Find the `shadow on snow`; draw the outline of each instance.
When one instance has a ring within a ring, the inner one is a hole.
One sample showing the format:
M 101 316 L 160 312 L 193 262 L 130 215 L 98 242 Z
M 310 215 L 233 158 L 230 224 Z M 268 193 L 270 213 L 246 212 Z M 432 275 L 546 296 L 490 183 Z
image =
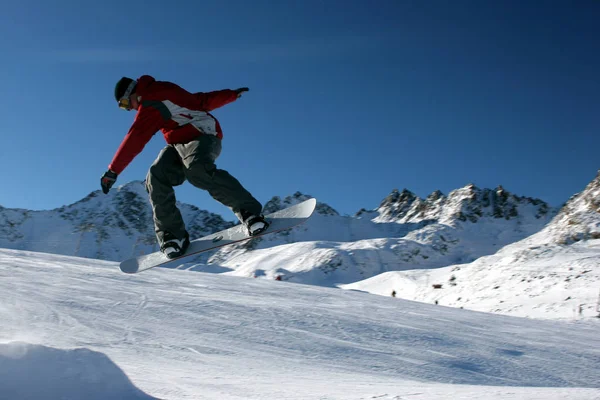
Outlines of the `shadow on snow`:
M 113 399 L 136 400 L 152 400 L 156 398 L 146 394 L 137 388 L 133 384 L 121 369 L 104 354 L 83 348 L 64 350 L 18 342 L 12 342 L 7 344 L 0 344 L 0 397 L 10 399 L 28 399 L 32 400 L 53 399 L 77 399 L 98 400 Z

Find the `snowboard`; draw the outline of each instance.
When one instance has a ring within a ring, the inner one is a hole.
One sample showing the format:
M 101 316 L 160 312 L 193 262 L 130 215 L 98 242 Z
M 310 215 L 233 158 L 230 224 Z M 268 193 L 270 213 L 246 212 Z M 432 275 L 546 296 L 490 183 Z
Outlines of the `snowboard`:
M 232 227 L 210 235 L 197 239 L 191 241 L 186 253 L 182 256 L 174 259 L 169 259 L 160 251 L 128 259 L 120 263 L 120 268 L 122 272 L 132 274 L 140 272 L 169 263 L 181 261 L 183 259 L 197 254 L 243 241 L 289 229 L 306 221 L 312 214 L 316 206 L 316 199 L 312 198 L 305 201 L 276 212 L 266 215 L 265 218 L 270 225 L 266 230 L 254 236 L 249 236 L 245 227 L 241 224 Z

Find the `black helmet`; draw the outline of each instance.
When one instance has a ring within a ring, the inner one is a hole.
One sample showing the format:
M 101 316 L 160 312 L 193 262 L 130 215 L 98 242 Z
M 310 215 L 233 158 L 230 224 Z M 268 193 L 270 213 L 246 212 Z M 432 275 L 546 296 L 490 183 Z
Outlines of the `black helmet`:
M 134 80 L 130 78 L 124 77 L 122 77 L 116 84 L 114 93 L 116 101 L 119 101 L 125 94 L 127 90 Z M 134 92 L 135 87 L 135 85 L 129 93 L 130 94 Z

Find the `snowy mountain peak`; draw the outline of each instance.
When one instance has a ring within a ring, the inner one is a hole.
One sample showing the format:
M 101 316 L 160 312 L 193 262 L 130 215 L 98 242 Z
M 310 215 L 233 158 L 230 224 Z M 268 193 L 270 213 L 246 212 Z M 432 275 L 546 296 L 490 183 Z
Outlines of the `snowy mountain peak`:
M 540 236 L 549 235 L 551 242 L 559 244 L 570 244 L 581 240 L 600 239 L 600 170 L 597 175 L 586 187 L 583 191 L 573 196 L 563 207 L 558 214 L 544 230 L 540 232 Z
M 429 202 L 434 202 L 446 197 L 444 195 L 440 190 L 436 190 L 426 197 L 426 201 Z
M 394 189 L 381 203 L 376 211 L 379 213 L 378 222 L 401 221 L 405 220 L 408 214 L 413 208 L 415 201 L 422 202 L 414 193 L 404 188 L 401 192 L 396 189 Z
M 278 196 L 275 196 L 264 205 L 263 210 L 263 214 L 269 214 L 300 203 L 313 197 L 313 196 L 302 194 L 301 192 L 297 192 L 292 195 L 282 198 Z M 327 215 L 337 216 L 340 214 L 326 203 L 318 202 L 315 210 L 318 214 Z
M 146 190 L 144 181 L 135 180 L 116 187 L 116 192 L 125 191 L 135 193 L 145 198 L 147 197 L 147 192 Z
M 416 199 L 416 194 L 405 188 L 401 191 L 395 189 L 383 200 L 382 205 L 389 203 L 399 203 L 397 202 L 405 203 L 409 203 Z
M 473 184 L 469 184 L 463 188 L 455 190 L 449 194 L 446 204 L 447 209 L 442 218 L 447 222 L 452 222 L 452 220 L 476 222 L 483 217 L 487 217 L 510 220 L 518 217 L 524 214 L 531 214 L 537 219 L 541 218 L 553 212 L 549 205 L 541 200 L 528 197 L 523 197 L 515 195 L 506 190 L 500 185 L 495 190 L 487 189 L 481 189 Z
M 447 197 L 437 189 L 423 200 L 405 188 L 402 192 L 395 190 L 382 201 L 380 205 L 375 211 L 374 222 L 423 223 L 441 222 L 452 225 L 462 222 L 468 222 L 475 223 L 483 217 L 509 220 L 518 217 L 522 214 L 531 215 L 538 219 L 552 212 L 548 204 L 538 199 L 517 196 L 512 194 L 499 185 L 496 189 L 481 189 L 471 183 L 462 188 L 454 190 Z M 366 215 L 366 210 L 361 210 L 358 215 Z
M 0 209 L 0 247 L 4 247 L 110 260 L 121 260 L 127 257 L 152 252 L 157 250 L 151 209 L 143 182 L 135 181 L 115 187 L 106 196 L 99 190 L 92 192 L 77 202 L 54 210 L 36 211 L 12 209 Z M 233 223 L 225 221 L 221 216 L 202 210 L 192 205 L 178 203 L 188 231 L 192 237 L 200 237 L 230 227 Z

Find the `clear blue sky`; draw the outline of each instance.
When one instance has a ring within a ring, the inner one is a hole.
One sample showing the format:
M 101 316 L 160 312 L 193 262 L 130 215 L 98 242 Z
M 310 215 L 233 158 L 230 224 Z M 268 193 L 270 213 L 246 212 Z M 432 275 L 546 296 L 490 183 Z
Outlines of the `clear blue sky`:
M 558 206 L 593 179 L 600 164 L 600 1 L 384 1 L 290 0 L 274 1 L 42 1 L 4 2 L 0 16 L 0 109 L 2 125 L 0 206 L 47 210 L 75 202 L 95 189 L 135 115 L 118 109 L 113 98 L 114 83 L 122 76 L 152 75 L 159 80 L 171 80 L 193 92 L 248 86 L 251 91 L 240 100 L 215 111 L 224 129 L 223 153 L 216 164 L 234 174 L 262 202 L 299 191 L 315 196 L 343 213 L 354 213 L 363 207 L 374 208 L 393 188 L 406 188 L 424 197 L 438 188 L 445 193 L 469 183 L 492 188 L 500 184 L 516 194 L 541 198 Z M 148 168 L 165 143 L 159 132 L 118 180 L 118 184 L 144 179 Z M 232 215 L 205 193 L 185 184 L 177 190 L 178 199 L 233 219 Z

